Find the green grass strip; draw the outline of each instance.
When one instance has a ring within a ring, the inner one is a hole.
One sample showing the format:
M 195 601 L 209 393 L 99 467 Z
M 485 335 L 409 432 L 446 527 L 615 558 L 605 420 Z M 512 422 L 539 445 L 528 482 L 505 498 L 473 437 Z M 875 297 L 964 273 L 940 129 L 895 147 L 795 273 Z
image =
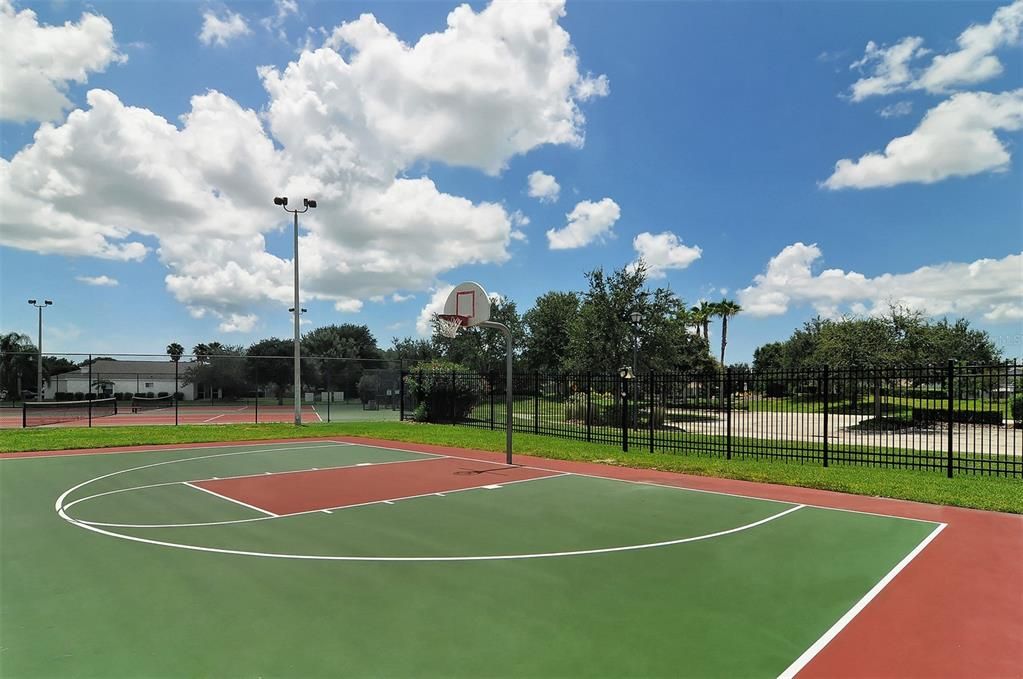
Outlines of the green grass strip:
M 622 452 L 618 446 L 515 433 L 515 452 L 553 459 L 595 462 L 611 465 L 653 469 L 699 475 L 789 485 L 963 507 L 1023 514 L 1023 479 L 973 475 L 959 475 L 949 480 L 940 472 L 852 466 L 822 467 L 814 464 L 773 460 L 732 459 L 691 453 Z M 40 450 L 52 450 L 122 446 L 195 443 L 335 436 L 357 436 L 494 451 L 504 450 L 504 432 L 450 426 L 391 422 L 314 423 L 300 427 L 285 423 L 259 424 L 113 427 L 10 430 L 0 433 L 0 453 Z

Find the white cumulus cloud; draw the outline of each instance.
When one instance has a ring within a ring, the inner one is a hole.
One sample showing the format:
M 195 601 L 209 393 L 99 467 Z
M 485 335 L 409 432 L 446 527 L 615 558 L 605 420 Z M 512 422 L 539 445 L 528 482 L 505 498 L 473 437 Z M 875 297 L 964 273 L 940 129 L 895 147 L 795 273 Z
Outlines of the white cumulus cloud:
M 196 318 L 213 318 L 238 331 L 255 323 L 255 310 L 292 302 L 292 260 L 267 251 L 267 234 L 291 227 L 289 216 L 268 201 L 274 195 L 317 198 L 320 207 L 301 216 L 300 253 L 303 300 L 327 300 L 346 310 L 371 298 L 430 289 L 443 273 L 461 265 L 506 262 L 516 225 L 526 224 L 497 203 L 477 202 L 441 191 L 422 168 L 434 160 L 498 173 L 510 158 L 544 144 L 581 145 L 585 122 L 578 104 L 591 76 L 580 74 L 576 50 L 559 22 L 565 7 L 560 0 L 524 4 L 500 0 L 477 12 L 465 5 L 450 13 L 446 29 L 421 36 L 414 44 L 405 44 L 369 14 L 334 29 L 326 46 L 305 52 L 283 68 L 258 69 L 268 100 L 259 113 L 214 90 L 193 97 L 187 114 L 172 122 L 145 108 L 125 105 L 113 92 L 95 89 L 86 95 L 88 105 L 69 114 L 64 124 L 43 124 L 31 143 L 0 163 L 0 244 L 35 252 L 135 261 L 154 253 L 166 269 L 165 286 Z
M 738 298 L 745 311 L 754 316 L 782 315 L 793 306 L 809 304 L 824 316 L 837 316 L 845 309 L 857 313 L 880 313 L 892 302 L 934 315 L 982 316 L 989 321 L 1007 321 L 1023 317 L 1023 253 L 1010 255 L 1000 259 L 982 259 L 972 262 L 948 262 L 919 268 L 907 273 L 887 273 L 874 277 L 839 269 L 828 269 L 815 274 L 812 267 L 823 255 L 818 245 L 798 242 L 786 247 L 768 263 L 765 273 L 756 276 L 752 285 L 739 291 Z
M 995 53 L 1000 49 L 1018 46 L 1023 25 L 1023 0 L 1016 0 L 1011 4 L 997 9 L 988 24 L 972 24 L 960 34 L 957 40 L 958 50 L 934 56 L 929 64 L 914 65 L 931 51 L 923 47 L 923 39 L 915 36 L 906 37 L 890 46 L 880 46 L 872 41 L 868 42 L 863 57 L 852 64 L 851 68 L 869 71 L 869 75 L 856 81 L 850 88 L 850 98 L 856 102 L 872 96 L 881 96 L 901 91 L 922 90 L 936 95 L 975 85 L 1001 75 L 1004 71 L 1004 65 Z
M 996 136 L 995 131 L 1017 131 L 1023 127 L 1023 89 L 999 94 L 976 92 L 959 93 L 930 110 L 912 133 L 892 140 L 882 152 L 867 153 L 857 160 L 843 159 L 837 162 L 833 173 L 822 185 L 830 189 L 884 187 L 910 182 L 931 183 L 955 176 L 968 176 L 984 172 L 1005 170 L 1011 161 L 1007 145 Z
M 546 174 L 542 171 L 538 170 L 528 174 L 528 195 L 538 199 L 542 202 L 557 202 L 560 191 L 560 186 L 554 176 Z
M 258 320 L 258 316 L 254 314 L 229 314 L 218 326 L 219 331 L 227 333 L 237 332 L 240 333 L 246 333 L 253 330 Z
M 912 60 L 929 52 L 922 47 L 923 39 L 918 37 L 908 37 L 891 46 L 879 46 L 872 41 L 868 42 L 863 57 L 852 64 L 850 68 L 863 69 L 867 67 L 873 67 L 873 74 L 857 81 L 851 86 L 850 97 L 853 101 L 860 101 L 868 97 L 888 94 L 903 89 L 914 78 L 910 65 Z
M 416 330 L 418 335 L 425 338 L 432 336 L 432 322 L 434 315 L 443 313 L 445 304 L 448 297 L 454 288 L 454 285 L 442 283 L 434 289 L 429 301 L 423 307 L 420 312 L 416 322 Z
M 10 0 L 0 0 L 0 119 L 19 122 L 56 120 L 62 117 L 64 111 L 72 106 L 65 93 L 70 82 L 85 83 L 90 73 L 102 72 L 111 64 L 125 61 L 126 57 L 118 52 L 112 25 L 105 17 L 85 12 L 77 22 L 68 21 L 62 26 L 40 25 L 35 12 L 30 9 L 16 10 Z
M 667 231 L 658 234 L 653 234 L 649 232 L 642 232 L 633 239 L 633 246 L 639 259 L 628 266 L 634 269 L 638 264 L 638 260 L 642 260 L 646 266 L 647 272 L 651 278 L 665 278 L 667 270 L 679 270 L 684 269 L 702 256 L 702 249 L 697 246 L 688 246 L 682 243 L 674 233 Z
M 585 201 L 579 202 L 567 216 L 567 225 L 560 229 L 551 229 L 546 232 L 550 249 L 572 249 L 582 247 L 596 240 L 602 239 L 609 234 L 620 216 L 620 208 L 611 198 L 605 198 L 597 202 Z
M 118 280 L 105 275 L 95 276 L 96 277 L 84 276 L 79 276 L 75 278 L 77 280 L 91 286 L 109 287 L 113 287 L 119 284 Z
M 205 10 L 202 15 L 203 21 L 199 37 L 200 42 L 205 45 L 226 46 L 231 40 L 244 35 L 250 34 L 251 30 L 243 17 L 237 13 L 226 9 L 219 17 L 213 10 Z

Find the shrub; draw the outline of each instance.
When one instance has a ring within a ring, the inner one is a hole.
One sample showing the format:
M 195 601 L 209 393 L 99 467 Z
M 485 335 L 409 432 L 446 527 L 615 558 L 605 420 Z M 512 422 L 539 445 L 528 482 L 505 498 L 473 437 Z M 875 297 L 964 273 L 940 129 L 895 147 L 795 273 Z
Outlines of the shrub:
M 147 398 L 154 398 L 155 396 L 154 392 L 150 391 L 145 394 Z
M 954 410 L 952 420 L 955 423 L 983 424 L 1000 425 L 1004 422 L 1002 412 L 995 411 Z M 912 408 L 912 420 L 916 423 L 937 423 L 946 422 L 948 418 L 948 412 L 944 409 Z
M 174 393 L 174 399 L 180 401 L 184 399 L 184 393 L 179 391 Z
M 169 392 L 163 391 L 159 392 L 158 392 L 157 396 L 160 397 L 166 397 L 170 395 Z
M 614 395 L 609 393 L 592 392 L 589 399 L 589 424 L 599 426 L 618 426 L 621 422 L 621 405 L 617 403 Z M 564 413 L 566 421 L 573 421 L 583 423 L 587 423 L 587 393 L 579 392 L 570 397 L 566 402 Z
M 413 416 L 417 421 L 434 422 L 456 422 L 465 420 L 478 401 L 477 389 L 479 378 L 460 365 L 444 361 L 433 361 L 422 365 L 405 377 L 407 391 L 417 403 Z
M 72 400 L 84 400 L 85 398 L 85 394 L 86 393 L 78 391 L 80 392 L 74 392 L 74 399 Z
M 360 400 L 364 404 L 372 400 L 376 400 L 379 390 L 379 380 L 376 375 L 364 373 L 360 378 L 356 387 Z
M 1023 393 L 1014 397 L 1011 408 L 1012 416 L 1013 419 L 1017 428 L 1023 428 Z

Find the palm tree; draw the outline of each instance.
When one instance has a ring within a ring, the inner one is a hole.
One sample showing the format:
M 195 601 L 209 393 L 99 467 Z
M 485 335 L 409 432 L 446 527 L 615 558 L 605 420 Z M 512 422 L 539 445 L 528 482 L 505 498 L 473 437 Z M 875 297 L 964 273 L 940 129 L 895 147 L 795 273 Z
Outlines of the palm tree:
M 694 306 L 689 310 L 694 323 L 697 325 L 697 333 L 698 337 L 702 326 L 703 338 L 709 342 L 709 327 L 710 319 L 715 315 L 714 304 L 706 301 L 701 301 L 698 306 Z
M 173 362 L 178 363 L 184 352 L 184 347 L 178 343 L 175 342 L 168 345 L 166 349 L 166 352 L 170 357 Z
M 742 311 L 741 306 L 732 300 L 724 299 L 720 302 L 712 305 L 714 309 L 714 313 L 721 318 L 722 323 L 721 346 L 720 361 L 723 369 L 725 365 L 725 352 L 727 341 L 727 329 L 728 319 L 736 315 Z

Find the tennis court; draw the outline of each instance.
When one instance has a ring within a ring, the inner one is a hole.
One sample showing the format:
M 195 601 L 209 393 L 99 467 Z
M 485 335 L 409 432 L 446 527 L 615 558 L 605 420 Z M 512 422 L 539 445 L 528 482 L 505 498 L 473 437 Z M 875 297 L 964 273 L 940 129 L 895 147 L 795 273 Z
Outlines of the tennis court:
M 6 407 L 0 408 L 0 428 L 45 427 L 68 427 L 143 426 L 186 424 L 231 424 L 292 422 L 294 418 L 294 406 L 251 402 L 209 403 L 198 401 L 179 403 L 177 409 L 172 401 L 155 405 L 136 406 L 133 402 L 116 402 L 112 399 L 98 399 L 90 405 L 88 401 L 27 403 L 27 409 Z M 309 404 L 301 406 L 303 422 L 375 421 L 399 419 L 398 411 L 389 409 L 367 410 L 357 404 Z
M 957 654 L 975 633 L 1008 640 L 1019 615 L 982 599 L 991 580 L 1019 570 L 994 557 L 967 580 L 949 560 L 977 536 L 1011 549 L 1019 538 L 1019 517 L 721 480 L 521 457 L 510 467 L 492 453 L 350 439 L 52 454 L 14 454 L 0 462 L 4 676 L 771 676 L 859 674 L 903 675 L 907 666 L 923 675 L 934 664 L 952 671 L 934 635 L 959 634 Z M 980 675 L 1005 667 L 1005 657 L 960 658 Z M 985 623 L 973 620 L 972 606 L 983 606 Z M 949 608 L 949 586 L 958 604 Z

